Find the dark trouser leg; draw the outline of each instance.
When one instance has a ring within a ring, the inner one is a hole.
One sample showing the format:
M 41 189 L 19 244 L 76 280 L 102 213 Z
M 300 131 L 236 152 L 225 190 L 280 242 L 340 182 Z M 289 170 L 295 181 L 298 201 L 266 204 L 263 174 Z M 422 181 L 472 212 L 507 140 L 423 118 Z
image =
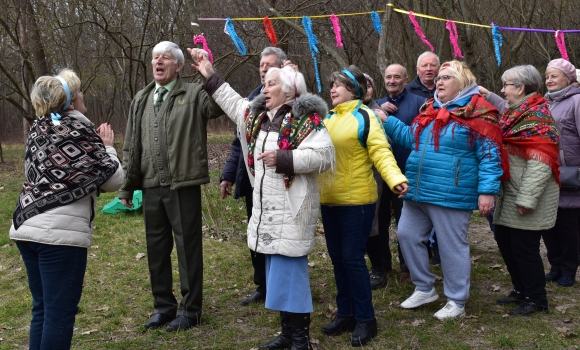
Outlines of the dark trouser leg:
M 395 217 L 395 219 L 398 226 L 398 224 L 401 216 L 403 205 L 403 200 L 399 199 L 397 195 L 393 193 L 392 196 L 392 200 L 393 210 Z M 399 263 L 401 272 L 405 272 L 408 273 L 409 269 L 406 264 L 399 243 L 397 243 L 397 248 L 399 256 Z
M 561 256 L 560 261 L 560 267 L 562 275 L 565 275 L 575 277 L 578 266 L 578 239 L 579 241 L 578 233 L 580 229 L 578 222 L 580 215 L 580 208 L 563 209 L 559 207 L 558 211 L 556 223 L 554 228 L 558 233 L 549 232 L 557 235 L 559 239 Z
M 395 196 L 390 190 L 387 184 L 383 182 L 383 192 L 381 198 L 379 209 L 379 236 L 379 244 L 381 252 L 381 267 L 388 271 L 392 269 L 392 257 L 389 244 L 389 229 L 392 217 L 391 206 L 392 197 Z
M 578 218 L 580 215 L 580 209 L 568 209 L 558 208 L 557 218 L 555 226 L 551 229 L 546 231 L 542 236 L 547 249 L 547 254 L 548 260 L 551 266 L 550 272 L 557 272 L 571 276 L 575 276 L 578 265 L 578 231 L 579 233 Z
M 257 253 L 250 249 L 252 263 L 254 271 L 254 282 L 257 287 L 256 290 L 261 293 L 265 296 L 267 291 L 266 286 L 266 269 L 265 254 Z
M 33 304 L 30 340 L 30 349 L 69 349 L 71 344 L 75 320 L 81 295 L 87 260 L 87 248 L 52 245 L 30 242 L 16 242 L 26 265 L 30 288 L 33 299 Z
M 193 186 L 169 191 L 164 201 L 174 234 L 177 254 L 182 297 L 177 314 L 199 319 L 202 311 L 203 269 L 202 226 L 201 191 L 200 186 Z
M 337 315 L 342 316 L 354 315 L 358 322 L 367 322 L 375 319 L 374 309 L 372 303 L 372 293 L 370 287 L 370 279 L 364 259 L 366 244 L 371 228 L 374 215 L 375 203 L 366 205 L 346 206 L 321 206 L 321 210 L 328 250 L 334 269 L 335 279 L 337 287 Z
M 265 255 L 261 253 L 257 253 L 250 249 L 251 259 L 254 271 L 254 275 L 253 279 L 256 286 L 257 286 L 256 291 L 261 292 L 265 297 L 266 293 L 266 272 Z M 252 214 L 253 204 L 253 195 L 251 192 L 245 196 L 245 200 L 248 222 L 249 222 Z
M 498 246 L 506 264 L 514 285 L 514 289 L 522 293 L 524 297 L 529 298 L 530 301 L 535 302 L 546 299 L 544 268 L 539 249 L 540 245 L 540 239 L 544 231 L 521 230 L 500 225 L 495 225 Z
M 173 247 L 173 238 L 171 224 L 167 214 L 165 206 L 163 202 L 164 192 L 169 191 L 169 187 L 155 187 L 151 188 L 143 189 L 143 208 L 146 236 L 148 264 L 151 283 L 151 287 L 154 300 L 155 313 L 161 313 L 174 317 L 177 310 L 177 302 L 175 297 L 172 292 L 173 286 L 171 262 L 171 254 Z

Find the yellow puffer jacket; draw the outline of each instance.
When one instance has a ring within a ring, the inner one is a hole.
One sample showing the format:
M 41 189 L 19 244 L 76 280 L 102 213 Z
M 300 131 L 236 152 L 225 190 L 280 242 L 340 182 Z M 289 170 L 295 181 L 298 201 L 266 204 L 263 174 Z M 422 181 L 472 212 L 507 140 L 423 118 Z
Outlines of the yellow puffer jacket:
M 336 175 L 331 179 L 326 178 L 322 187 L 321 204 L 326 205 L 359 205 L 377 202 L 377 187 L 372 170 L 373 163 L 391 190 L 395 192 L 394 187 L 408 181 L 401 172 L 391 151 L 381 124 L 373 111 L 362 104 L 360 108 L 366 110 L 369 115 L 369 130 L 366 149 L 361 145 L 358 138 L 359 121 L 353 114 L 360 100 L 354 100 L 337 105 L 331 112 L 337 112 L 324 120 L 325 125 L 330 134 L 336 153 Z

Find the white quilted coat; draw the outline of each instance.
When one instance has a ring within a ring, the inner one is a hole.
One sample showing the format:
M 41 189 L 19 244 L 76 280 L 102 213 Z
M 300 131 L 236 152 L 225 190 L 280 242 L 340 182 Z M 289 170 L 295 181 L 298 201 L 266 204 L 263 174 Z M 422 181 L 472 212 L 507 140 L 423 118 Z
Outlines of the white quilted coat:
M 313 132 L 302 141 L 298 148 L 292 151 L 295 179 L 290 190 L 285 190 L 283 174 L 276 173 L 276 167 L 268 167 L 258 158 L 261 152 L 278 149 L 277 143 L 279 130 L 260 131 L 258 136 L 254 153 L 255 167 L 255 179 L 250 175 L 253 185 L 253 208 L 251 220 L 248 224 L 247 235 L 248 245 L 251 249 L 264 254 L 277 254 L 293 257 L 308 255 L 314 250 L 314 236 L 319 209 L 318 174 L 331 168 L 334 163 L 334 148 L 326 128 Z M 225 113 L 238 125 L 238 133 L 246 161 L 248 151 L 244 128 L 244 114 L 250 102 L 239 95 L 225 82 L 212 96 Z M 319 101 L 326 106 L 318 96 L 306 94 L 293 103 L 293 112 L 298 105 L 315 105 Z M 324 111 L 310 110 L 309 113 L 317 112 L 324 118 Z

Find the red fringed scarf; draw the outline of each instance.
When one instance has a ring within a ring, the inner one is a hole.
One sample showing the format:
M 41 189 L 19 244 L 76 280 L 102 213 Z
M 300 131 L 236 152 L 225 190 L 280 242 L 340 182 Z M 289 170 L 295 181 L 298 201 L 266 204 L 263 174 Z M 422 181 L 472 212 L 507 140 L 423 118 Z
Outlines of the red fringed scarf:
M 502 133 L 497 123 L 499 114 L 498 110 L 490 104 L 480 95 L 475 94 L 467 105 L 450 111 L 445 108 L 440 108 L 436 110 L 433 105 L 435 99 L 430 99 L 421 107 L 419 115 L 413 121 L 412 126 L 415 127 L 415 148 L 417 152 L 419 148 L 419 136 L 423 130 L 427 127 L 434 121 L 432 131 L 435 151 L 439 151 L 439 142 L 441 130 L 448 125 L 451 120 L 465 127 L 469 130 L 469 145 L 474 147 L 477 139 L 483 140 L 482 145 L 484 151 L 491 152 L 493 146 L 496 145 L 501 159 L 501 167 L 504 172 L 501 178 L 502 181 L 509 179 L 509 164 L 506 150 L 503 146 L 502 141 Z M 450 131 L 454 133 L 454 128 Z
M 530 160 L 530 159 L 542 162 L 550 166 L 557 182 L 560 186 L 558 154 L 559 133 L 555 122 L 549 110 L 546 99 L 538 93 L 527 98 L 517 109 L 513 110 L 507 109 L 501 117 L 498 123 L 501 129 L 504 143 L 509 146 L 507 151 L 511 154 Z

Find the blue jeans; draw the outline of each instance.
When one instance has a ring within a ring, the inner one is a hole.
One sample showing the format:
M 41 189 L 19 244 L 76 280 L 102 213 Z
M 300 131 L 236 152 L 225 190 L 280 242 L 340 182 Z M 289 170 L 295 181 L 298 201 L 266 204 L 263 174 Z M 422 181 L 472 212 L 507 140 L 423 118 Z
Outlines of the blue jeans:
M 366 243 L 370 234 L 375 213 L 375 203 L 364 205 L 342 206 L 321 206 L 322 217 L 327 247 L 334 269 L 335 280 L 337 288 L 337 295 L 336 299 L 338 316 L 354 316 L 358 322 L 367 322 L 375 319 L 369 275 L 364 257 L 366 250 Z
M 29 349 L 33 350 L 44 349 L 70 349 L 75 319 L 78 309 L 87 261 L 87 248 L 52 245 L 33 242 L 21 241 L 16 242 L 26 267 L 33 305 L 32 312 L 32 320 L 30 326 L 30 340 Z

